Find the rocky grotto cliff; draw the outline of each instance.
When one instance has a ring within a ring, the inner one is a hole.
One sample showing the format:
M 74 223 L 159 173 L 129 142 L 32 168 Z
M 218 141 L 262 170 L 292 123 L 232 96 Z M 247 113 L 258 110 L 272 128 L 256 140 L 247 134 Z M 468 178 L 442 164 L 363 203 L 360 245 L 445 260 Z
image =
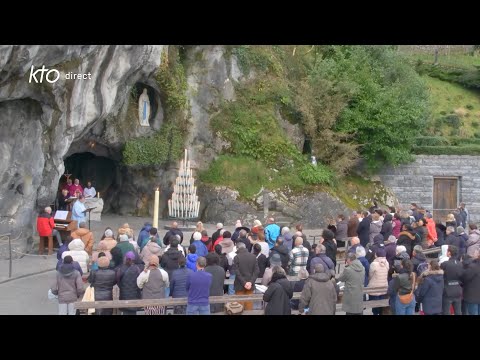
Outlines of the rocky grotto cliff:
M 104 210 L 122 214 L 146 215 L 152 213 L 152 195 L 154 187 L 160 186 L 162 207 L 160 214 L 166 215 L 166 201 L 171 195 L 177 164 L 175 154 L 185 146 L 190 150 L 193 167 L 198 170 L 205 170 L 231 144 L 212 130 L 211 119 L 223 101 L 235 101 L 236 95 L 235 85 L 254 77 L 254 71 L 245 74 L 239 65 L 237 57 L 231 54 L 222 46 L 192 46 L 181 50 L 184 81 L 184 89 L 178 78 L 159 79 L 159 69 L 170 67 L 169 46 L 114 46 L 0 46 L 0 233 L 12 232 L 14 238 L 21 234 L 20 239 L 14 246 L 20 251 L 28 250 L 33 240 L 36 215 L 39 209 L 52 203 L 56 195 L 59 181 L 65 170 L 65 161 L 74 154 L 91 153 L 96 158 L 90 161 L 90 176 L 98 177 L 102 183 L 102 196 L 106 202 Z M 200 188 L 202 220 L 231 222 L 238 217 L 248 221 L 260 211 L 262 206 L 254 196 L 248 201 L 233 190 L 224 187 L 204 186 Z M 289 208 L 288 192 L 277 192 L 272 195 L 272 210 L 295 219 L 302 218 L 307 225 L 314 226 L 319 224 L 319 219 L 355 207 L 337 194 L 321 193 L 295 197 L 296 207 Z M 130 143 L 132 149 L 143 151 L 144 139 L 155 139 L 165 128 L 170 130 L 152 146 L 159 156 L 166 159 L 160 164 L 128 165 L 124 158 L 124 148 Z M 148 127 L 142 127 L 138 124 L 136 100 L 143 88 L 147 88 L 152 112 Z M 300 127 L 285 120 L 278 113 L 277 122 L 287 138 L 301 151 L 305 138 Z M 60 76 L 57 82 L 29 82 L 32 65 L 36 68 L 58 69 Z M 65 79 L 65 74 L 91 73 L 91 78 L 83 80 Z M 382 190 L 374 195 L 392 203 L 388 193 Z M 184 101 L 186 106 L 175 107 Z M 175 128 L 181 123 L 182 129 Z M 363 201 L 367 203 L 369 194 Z

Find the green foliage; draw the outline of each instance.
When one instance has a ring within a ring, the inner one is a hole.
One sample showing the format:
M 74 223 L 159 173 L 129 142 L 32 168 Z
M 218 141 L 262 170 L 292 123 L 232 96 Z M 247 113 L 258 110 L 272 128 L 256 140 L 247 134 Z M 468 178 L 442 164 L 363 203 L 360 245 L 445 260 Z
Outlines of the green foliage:
M 442 117 L 437 118 L 435 121 L 435 126 L 440 127 L 444 125 L 456 128 L 460 127 L 462 124 L 462 122 L 460 118 L 457 114 L 449 114 Z
M 259 192 L 262 186 L 271 189 L 277 189 L 288 188 L 292 190 L 301 191 L 305 186 L 295 171 L 291 171 L 282 173 L 270 170 L 263 162 L 247 157 L 239 156 L 222 155 L 210 164 L 209 168 L 199 173 L 199 178 L 202 183 L 212 185 L 227 186 L 237 190 L 242 198 L 250 199 Z
M 144 166 L 153 165 L 162 165 L 171 160 L 179 159 L 182 156 L 184 148 L 184 133 L 172 123 L 162 125 L 161 130 L 151 137 L 133 139 L 126 142 L 123 154 L 123 160 L 125 164 L 133 166 L 138 165 Z
M 186 108 L 187 104 L 186 89 L 187 91 L 187 82 L 184 68 L 180 61 L 179 50 L 171 46 L 168 53 L 164 52 L 162 54 L 162 62 L 156 75 L 156 79 L 163 93 L 164 93 L 167 114 L 177 110 L 182 110 Z
M 467 104 L 465 107 L 469 110 L 473 110 L 474 108 L 475 107 L 471 104 Z
M 319 76 L 333 82 L 332 92 L 343 95 L 347 100 L 348 104 L 340 114 L 336 128 L 336 132 L 351 134 L 356 142 L 361 145 L 361 152 L 371 170 L 377 168 L 383 163 L 395 165 L 411 159 L 410 152 L 413 145 L 412 133 L 420 132 L 426 121 L 428 105 L 428 93 L 424 83 L 417 73 L 394 52 L 390 48 L 382 46 L 332 46 L 330 52 L 318 63 L 314 70 Z
M 423 64 L 416 67 L 417 71 L 421 74 L 426 74 L 434 78 L 449 82 L 457 83 L 467 88 L 480 89 L 480 73 L 479 69 L 480 65 L 480 61 L 477 60 L 478 64 L 474 67 L 468 68 L 462 68 L 428 64 Z
M 423 137 L 419 137 L 415 138 L 415 145 L 418 146 L 447 146 L 451 144 L 450 140 L 448 138 L 439 136 L 421 136 Z
M 316 185 L 320 184 L 324 184 L 333 185 L 334 175 L 328 167 L 318 164 L 315 166 L 311 164 L 307 164 L 302 167 L 300 174 L 300 178 L 307 184 Z
M 476 129 L 479 128 L 480 123 L 477 121 L 472 121 L 471 126 Z
M 480 144 L 468 144 L 461 146 L 422 146 L 414 147 L 413 151 L 415 154 L 432 155 L 480 155 Z

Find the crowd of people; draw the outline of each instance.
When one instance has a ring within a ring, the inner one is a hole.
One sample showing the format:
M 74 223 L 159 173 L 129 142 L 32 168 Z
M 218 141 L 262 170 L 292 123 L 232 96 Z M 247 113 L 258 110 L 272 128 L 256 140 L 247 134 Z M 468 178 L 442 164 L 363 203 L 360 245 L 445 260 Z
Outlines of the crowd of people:
M 300 314 L 335 315 L 337 300 L 341 294 L 342 310 L 349 315 L 363 314 L 365 300 L 389 299 L 391 313 L 399 315 L 412 314 L 416 311 L 426 314 L 450 314 L 452 307 L 455 314 L 478 315 L 480 304 L 480 233 L 473 223 L 469 223 L 469 232 L 463 227 L 468 221 L 464 205 L 443 224 L 434 222 L 430 213 L 412 203 L 410 211 L 383 210 L 375 206 L 364 212 L 355 212 L 348 219 L 342 214 L 324 230 L 318 244 L 310 245 L 300 223 L 293 231 L 287 227 L 280 228 L 271 217 L 265 226 L 257 219 L 251 229 L 242 225 L 239 219 L 230 232 L 220 222 L 210 236 L 200 221 L 188 241 L 175 221 L 163 237 L 149 222 L 137 233 L 126 223 L 116 231 L 108 227 L 95 249 L 92 234 L 83 223 L 58 250 L 57 279 L 51 289 L 59 298 L 59 314 L 74 313 L 71 303 L 82 297 L 83 287 L 77 277 L 89 273 L 87 281 L 94 290 L 95 300 L 113 300 L 117 287 L 119 300 L 177 298 L 188 298 L 187 305 L 173 306 L 174 314 L 209 314 L 224 311 L 224 304 L 209 304 L 209 296 L 224 295 L 248 295 L 263 293 L 263 301 L 246 301 L 242 303 L 244 310 L 263 309 L 266 315 L 289 315 L 296 309 Z M 146 306 L 144 314 L 166 314 L 166 309 L 162 306 Z M 344 260 L 337 260 L 337 246 L 350 244 Z M 427 249 L 442 248 L 442 256 L 423 254 Z M 127 308 L 119 310 L 126 315 L 135 314 L 142 309 Z M 114 309 L 95 309 L 98 315 L 111 315 Z M 383 314 L 385 307 L 372 308 L 373 315 Z M 343 272 L 337 273 L 337 261 L 345 262 Z M 364 288 L 372 288 L 366 299 Z M 300 298 L 292 299 L 294 293 L 301 293 Z M 261 277 L 261 286 L 256 286 L 256 279 Z M 233 280 L 233 284 L 225 285 L 225 279 Z

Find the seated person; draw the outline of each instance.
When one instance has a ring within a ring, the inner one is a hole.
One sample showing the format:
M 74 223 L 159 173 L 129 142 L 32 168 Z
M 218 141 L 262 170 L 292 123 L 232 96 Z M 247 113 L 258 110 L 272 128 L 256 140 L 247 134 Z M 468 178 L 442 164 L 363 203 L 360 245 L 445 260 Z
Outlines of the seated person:
M 94 187 L 93 187 L 91 182 L 89 180 L 87 183 L 87 187 L 84 189 L 83 194 L 85 197 L 86 198 L 94 198 L 96 195 L 96 191 Z
M 68 205 L 65 201 L 69 199 L 69 194 L 68 189 L 66 189 L 64 188 L 58 198 L 58 210 L 68 211 Z
M 79 179 L 75 179 L 73 185 L 71 185 L 69 190 L 70 192 L 70 196 L 73 197 L 79 197 L 78 194 L 83 194 L 83 189 L 79 182 Z

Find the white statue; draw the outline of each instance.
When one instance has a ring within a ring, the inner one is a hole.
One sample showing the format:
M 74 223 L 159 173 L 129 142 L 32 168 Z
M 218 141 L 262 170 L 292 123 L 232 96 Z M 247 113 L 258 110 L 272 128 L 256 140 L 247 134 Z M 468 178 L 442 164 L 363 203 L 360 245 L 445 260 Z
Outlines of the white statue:
M 316 157 L 315 156 L 311 156 L 311 161 L 312 165 L 316 166 L 317 164 Z
M 145 88 L 139 98 L 138 105 L 139 103 L 139 113 L 140 125 L 143 126 L 150 126 L 149 124 L 150 110 L 150 103 L 146 88 Z

